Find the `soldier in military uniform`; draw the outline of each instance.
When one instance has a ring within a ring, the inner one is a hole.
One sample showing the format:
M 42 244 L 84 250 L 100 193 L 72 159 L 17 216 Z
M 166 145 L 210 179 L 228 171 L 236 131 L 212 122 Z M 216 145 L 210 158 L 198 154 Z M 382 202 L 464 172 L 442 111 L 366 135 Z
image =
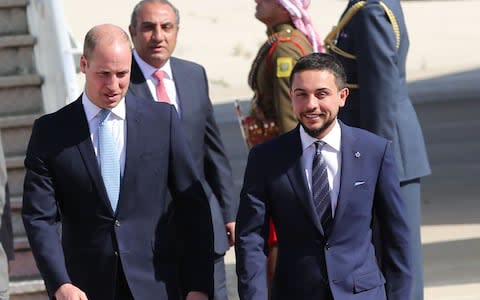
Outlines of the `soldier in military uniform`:
M 315 52 L 324 52 L 319 36 L 313 27 L 310 17 L 306 11 L 310 4 L 310 0 L 254 0 L 257 4 L 255 17 L 267 26 L 268 39 L 259 50 L 250 70 L 248 82 L 254 92 L 254 96 L 251 103 L 250 116 L 254 123 L 257 132 L 250 132 L 250 140 L 246 142 L 251 146 L 269 139 L 277 135 L 291 130 L 296 127 L 298 122 L 293 112 L 289 92 L 289 78 L 292 70 L 297 61 L 303 56 Z M 268 264 L 268 279 L 270 283 L 274 272 L 277 250 L 275 230 L 272 223 L 270 229 Z
M 274 122 L 278 128 L 277 134 L 291 130 L 298 124 L 292 110 L 289 93 L 288 82 L 292 68 L 299 58 L 314 51 L 318 52 L 323 49 L 318 35 L 314 30 L 306 10 L 309 6 L 310 0 L 297 1 L 285 0 L 256 0 L 257 5 L 255 17 L 267 26 L 268 39 L 261 47 L 251 67 L 248 82 L 254 93 L 251 105 L 250 116 L 255 120 L 261 121 Z M 301 2 L 302 6 L 297 5 Z
M 325 39 L 325 47 L 341 61 L 346 71 L 350 93 L 345 106 L 339 113 L 339 118 L 348 125 L 365 129 L 382 136 L 392 141 L 403 196 L 408 206 L 407 216 L 411 227 L 413 248 L 412 252 L 414 271 L 413 288 L 411 299 L 416 300 L 423 299 L 423 258 L 420 236 L 421 217 L 420 208 L 420 178 L 431 173 L 422 132 L 414 107 L 408 95 L 406 77 L 406 60 L 409 44 L 404 18 L 399 0 L 370 0 L 364 1 L 350 0 L 346 9 L 339 23 Z

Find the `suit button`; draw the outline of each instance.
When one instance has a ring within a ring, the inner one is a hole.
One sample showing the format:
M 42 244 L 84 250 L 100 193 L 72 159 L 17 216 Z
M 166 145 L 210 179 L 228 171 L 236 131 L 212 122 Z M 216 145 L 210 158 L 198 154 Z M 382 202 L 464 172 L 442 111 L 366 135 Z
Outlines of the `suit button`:
M 120 227 L 120 222 L 117 220 L 115 220 L 115 226 Z
M 326 243 L 325 245 L 325 249 L 328 250 L 330 249 L 330 247 L 329 243 Z

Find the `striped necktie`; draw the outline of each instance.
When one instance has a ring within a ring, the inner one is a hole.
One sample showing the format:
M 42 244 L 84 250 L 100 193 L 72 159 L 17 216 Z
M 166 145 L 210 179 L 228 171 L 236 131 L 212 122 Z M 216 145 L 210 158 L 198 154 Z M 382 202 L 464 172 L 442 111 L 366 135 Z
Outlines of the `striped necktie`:
M 312 187 L 313 203 L 317 214 L 320 220 L 323 229 L 326 235 L 328 235 L 332 219 L 332 210 L 327 168 L 325 160 L 321 153 L 322 149 L 326 142 L 320 141 L 315 141 L 315 153 L 313 158 L 312 169 Z

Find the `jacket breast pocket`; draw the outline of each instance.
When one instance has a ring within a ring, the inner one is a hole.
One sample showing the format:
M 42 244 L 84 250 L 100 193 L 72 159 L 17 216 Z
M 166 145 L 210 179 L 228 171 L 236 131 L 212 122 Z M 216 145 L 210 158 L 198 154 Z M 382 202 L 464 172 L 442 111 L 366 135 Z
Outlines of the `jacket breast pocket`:
M 385 279 L 381 272 L 377 270 L 374 270 L 374 271 L 356 276 L 355 275 L 354 282 L 354 291 L 355 293 L 359 293 L 370 290 L 376 288 L 385 284 Z
M 369 185 L 368 181 L 360 180 L 358 180 L 353 183 L 354 190 L 365 190 L 369 189 Z

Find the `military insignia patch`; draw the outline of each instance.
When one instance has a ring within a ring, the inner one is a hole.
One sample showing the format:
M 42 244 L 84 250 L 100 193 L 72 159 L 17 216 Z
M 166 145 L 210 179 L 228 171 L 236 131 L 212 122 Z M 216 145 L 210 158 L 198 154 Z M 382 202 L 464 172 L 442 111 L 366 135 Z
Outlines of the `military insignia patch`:
M 277 69 L 276 76 L 279 78 L 289 77 L 293 68 L 293 59 L 290 57 L 278 57 L 277 60 Z

